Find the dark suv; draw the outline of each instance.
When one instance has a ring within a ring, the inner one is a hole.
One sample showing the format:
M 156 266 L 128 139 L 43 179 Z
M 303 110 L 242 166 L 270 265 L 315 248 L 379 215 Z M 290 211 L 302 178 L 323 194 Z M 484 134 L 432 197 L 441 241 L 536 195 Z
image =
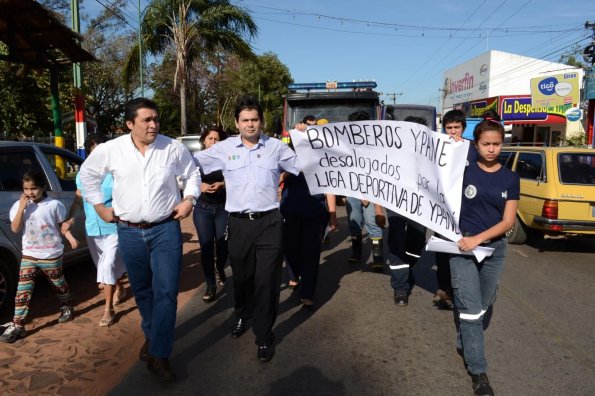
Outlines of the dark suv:
M 78 156 L 66 150 L 50 145 L 20 142 L 0 142 L 0 313 L 12 305 L 18 282 L 19 265 L 21 257 L 21 234 L 16 234 L 11 231 L 9 215 L 10 208 L 20 197 L 22 193 L 22 175 L 29 170 L 42 170 L 46 177 L 48 188 L 47 192 L 48 196 L 62 201 L 68 210 L 73 203 L 76 189 L 75 177 L 83 160 Z M 73 232 L 80 244 L 79 248 L 75 250 L 70 249 L 70 245 L 64 239 L 64 265 L 83 259 L 90 258 L 86 243 L 84 221 L 76 221 Z

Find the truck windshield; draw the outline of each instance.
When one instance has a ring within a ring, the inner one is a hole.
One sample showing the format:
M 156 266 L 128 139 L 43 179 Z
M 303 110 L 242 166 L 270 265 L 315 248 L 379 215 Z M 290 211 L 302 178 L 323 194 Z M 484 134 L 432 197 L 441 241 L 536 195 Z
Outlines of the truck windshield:
M 345 100 L 338 99 L 330 101 L 329 100 L 321 101 L 312 100 L 306 101 L 288 101 L 287 104 L 286 130 L 291 130 L 296 123 L 302 122 L 303 118 L 308 115 L 312 115 L 318 119 L 326 119 L 330 122 L 345 122 L 349 120 L 349 115 L 356 112 L 364 112 L 368 114 L 372 120 L 377 120 L 376 103 L 371 101 L 354 101 L 353 99 Z

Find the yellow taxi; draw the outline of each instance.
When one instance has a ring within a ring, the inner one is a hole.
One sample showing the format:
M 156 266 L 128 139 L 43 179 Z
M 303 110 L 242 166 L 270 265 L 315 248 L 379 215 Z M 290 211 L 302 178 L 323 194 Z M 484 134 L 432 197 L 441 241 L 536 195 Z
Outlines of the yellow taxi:
M 516 172 L 520 178 L 520 198 L 515 226 L 507 233 L 509 243 L 520 244 L 526 242 L 528 231 L 535 230 L 548 235 L 565 235 L 586 234 L 595 235 L 595 150 L 571 147 L 538 147 L 504 146 L 499 158 L 501 164 Z

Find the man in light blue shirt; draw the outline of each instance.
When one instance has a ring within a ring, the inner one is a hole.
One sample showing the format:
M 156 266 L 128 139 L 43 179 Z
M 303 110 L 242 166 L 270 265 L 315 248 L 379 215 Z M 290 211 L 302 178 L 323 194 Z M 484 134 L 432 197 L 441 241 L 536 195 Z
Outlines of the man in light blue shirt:
M 290 148 L 279 140 L 266 136 L 262 131 L 263 112 L 258 102 L 253 97 L 245 96 L 238 101 L 234 114 L 240 135 L 228 138 L 206 150 L 194 154 L 197 163 L 205 174 L 222 169 L 227 191 L 226 209 L 230 214 L 228 226 L 229 253 L 233 275 L 236 321 L 232 328 L 231 337 L 236 338 L 244 333 L 247 319 L 253 317 L 253 329 L 258 347 L 257 356 L 260 361 L 270 361 L 274 354 L 274 336 L 272 329 L 278 312 L 282 259 L 282 223 L 277 196 L 280 173 L 285 171 L 298 175 L 300 170 L 296 155 Z

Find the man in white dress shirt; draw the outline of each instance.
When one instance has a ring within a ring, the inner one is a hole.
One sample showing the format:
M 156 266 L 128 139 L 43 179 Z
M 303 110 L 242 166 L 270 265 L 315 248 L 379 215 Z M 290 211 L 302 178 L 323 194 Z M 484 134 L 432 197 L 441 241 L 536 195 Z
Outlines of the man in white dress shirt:
M 159 134 L 159 121 L 157 105 L 152 101 L 141 97 L 128 102 L 125 107 L 125 121 L 130 133 L 98 146 L 83 164 L 80 171 L 80 179 L 86 194 L 84 198 L 94 206 L 99 216 L 106 222 L 117 222 L 120 253 L 126 265 L 129 279 L 142 320 L 141 326 L 146 340 L 139 354 L 139 358 L 148 362 L 148 367 L 161 381 L 171 381 L 176 378 L 168 360 L 173 348 L 179 280 L 182 256 L 182 241 L 179 220 L 189 216 L 199 194 L 200 176 L 189 151 L 179 142 Z M 102 179 L 110 172 L 113 176 L 113 198 L 112 207 L 104 207 L 101 186 Z M 176 175 L 188 181 L 181 200 Z

